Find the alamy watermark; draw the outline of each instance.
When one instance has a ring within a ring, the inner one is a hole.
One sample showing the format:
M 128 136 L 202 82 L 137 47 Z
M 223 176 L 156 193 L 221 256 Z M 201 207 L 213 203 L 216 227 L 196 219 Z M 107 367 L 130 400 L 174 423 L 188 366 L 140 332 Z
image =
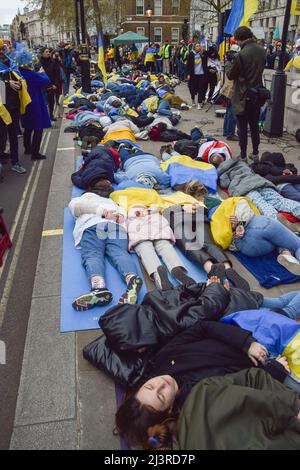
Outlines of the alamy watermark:
M 6 365 L 6 346 L 4 342 L 0 340 L 0 365 Z
M 296 90 L 292 92 L 291 97 L 291 103 L 294 105 L 299 105 L 300 103 L 300 77 L 299 79 L 292 81 L 291 88 Z

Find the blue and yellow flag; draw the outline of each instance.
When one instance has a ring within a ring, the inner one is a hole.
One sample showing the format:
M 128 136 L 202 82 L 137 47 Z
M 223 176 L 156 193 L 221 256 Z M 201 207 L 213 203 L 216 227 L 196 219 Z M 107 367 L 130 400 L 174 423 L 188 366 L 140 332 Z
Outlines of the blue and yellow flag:
M 98 44 L 98 66 L 102 74 L 103 81 L 106 86 L 107 83 L 107 74 L 105 64 L 105 60 L 103 44 L 101 33 L 99 33 Z
M 224 29 L 225 34 L 233 35 L 236 29 L 240 26 L 245 26 L 249 27 L 249 18 L 257 11 L 259 2 L 258 0 L 233 0 L 233 2 L 230 15 Z
M 261 309 L 259 310 L 251 310 L 236 312 L 221 319 L 222 323 L 232 324 L 251 332 L 256 341 L 265 346 L 272 357 L 276 358 L 279 354 L 287 358 L 289 367 L 292 373 L 300 380 L 300 324 L 294 320 L 283 315 L 271 311 L 267 309 Z
M 188 156 L 180 155 L 172 157 L 165 162 L 161 163 L 161 169 L 170 176 L 171 187 L 184 184 L 189 182 L 195 180 L 203 184 L 211 192 L 216 193 L 217 189 L 218 174 L 216 169 L 213 165 L 206 163 L 194 160 Z

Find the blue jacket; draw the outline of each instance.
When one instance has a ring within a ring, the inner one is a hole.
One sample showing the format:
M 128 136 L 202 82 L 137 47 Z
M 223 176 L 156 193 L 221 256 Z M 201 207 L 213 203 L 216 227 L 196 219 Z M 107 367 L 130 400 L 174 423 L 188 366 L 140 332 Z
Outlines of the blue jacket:
M 114 173 L 116 170 L 114 157 L 109 150 L 102 149 L 97 147 L 93 150 L 85 160 L 83 167 L 72 175 L 71 179 L 74 185 L 81 189 L 87 190 L 90 186 L 92 182 L 100 178 L 104 178 L 108 180 L 112 183 L 114 182 Z
M 129 180 L 135 180 L 143 175 L 151 176 L 155 178 L 159 185 L 161 190 L 170 187 L 170 179 L 169 175 L 162 171 L 159 160 L 154 156 L 150 154 L 139 152 L 139 155 L 131 158 L 124 162 L 123 167 L 124 172 L 126 172 L 126 175 Z
M 31 70 L 23 69 L 22 74 L 27 83 L 28 92 L 32 100 L 26 109 L 26 113 L 21 117 L 22 127 L 26 129 L 42 129 L 51 128 L 51 123 L 48 109 L 45 96 L 46 89 L 51 85 L 51 83 L 48 77 L 45 73 L 37 73 Z

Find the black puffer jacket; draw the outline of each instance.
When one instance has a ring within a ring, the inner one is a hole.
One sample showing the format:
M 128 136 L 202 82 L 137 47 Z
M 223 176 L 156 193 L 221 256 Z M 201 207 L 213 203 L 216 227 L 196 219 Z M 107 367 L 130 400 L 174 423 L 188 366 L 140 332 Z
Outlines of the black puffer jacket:
M 255 292 L 248 292 L 232 288 L 229 293 L 221 284 L 212 284 L 208 287 L 203 283 L 188 287 L 180 286 L 174 289 L 166 291 L 156 290 L 145 295 L 142 305 L 118 305 L 110 309 L 98 322 L 105 333 L 83 349 L 83 356 L 96 367 L 103 370 L 118 382 L 127 386 L 135 386 L 142 377 L 149 359 L 163 346 L 171 340 L 177 334 L 193 325 L 200 320 L 218 320 L 223 316 L 240 310 L 255 309 L 259 308 L 264 297 L 260 294 Z M 138 354 L 136 350 L 147 347 L 146 353 Z

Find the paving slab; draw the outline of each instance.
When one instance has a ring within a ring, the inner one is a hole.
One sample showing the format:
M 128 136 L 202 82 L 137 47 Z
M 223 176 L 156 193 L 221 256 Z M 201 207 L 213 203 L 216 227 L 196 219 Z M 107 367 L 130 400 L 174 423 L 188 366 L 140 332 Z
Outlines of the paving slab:
M 36 274 L 36 278 L 33 293 L 33 298 L 42 297 L 59 296 L 61 292 L 61 268 L 62 246 L 62 236 L 55 236 L 51 237 L 43 237 L 41 241 L 39 257 Z
M 114 416 L 116 411 L 115 392 L 115 387 L 112 381 L 105 374 L 100 371 L 92 372 L 81 372 L 79 376 L 78 391 L 78 397 L 80 412 L 80 450 L 116 450 L 120 449 L 120 438 L 113 435 L 114 423 Z
M 65 421 L 41 424 L 30 426 L 24 426 L 15 428 L 12 437 L 10 450 L 78 450 L 77 433 L 77 422 L 73 420 L 71 421 Z
M 33 299 L 32 304 L 24 355 L 17 407 L 15 418 L 15 426 L 25 425 L 72 419 L 76 418 L 76 386 L 75 363 L 76 352 L 75 347 L 75 334 L 61 334 L 59 330 L 60 302 L 60 297 Z

